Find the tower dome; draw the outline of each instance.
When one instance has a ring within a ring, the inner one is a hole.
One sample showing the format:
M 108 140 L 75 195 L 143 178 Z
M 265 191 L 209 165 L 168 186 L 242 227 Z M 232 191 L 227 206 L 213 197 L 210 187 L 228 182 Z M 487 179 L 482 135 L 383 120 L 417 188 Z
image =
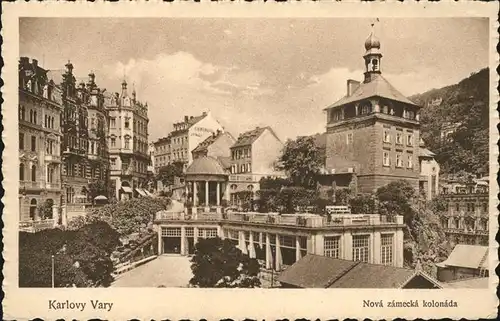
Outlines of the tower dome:
M 378 49 L 380 49 L 380 41 L 375 36 L 373 32 L 372 32 L 365 42 L 365 49 L 368 51 L 375 48 Z

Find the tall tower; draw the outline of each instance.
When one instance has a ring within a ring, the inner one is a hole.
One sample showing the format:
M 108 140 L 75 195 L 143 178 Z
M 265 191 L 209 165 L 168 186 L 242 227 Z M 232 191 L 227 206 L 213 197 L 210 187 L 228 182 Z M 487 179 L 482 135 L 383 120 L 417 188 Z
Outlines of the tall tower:
M 381 43 L 375 36 L 372 24 L 372 30 L 364 45 L 365 52 L 363 56 L 365 66 L 364 81 L 347 80 L 347 93 L 343 98 L 326 108 L 327 116 L 326 175 L 321 179 L 324 183 L 353 188 L 358 192 L 371 192 L 386 184 L 396 180 L 409 180 L 417 189 L 419 178 L 419 164 L 418 160 L 419 142 L 419 107 L 394 88 L 382 75 L 381 68 Z
M 380 49 L 380 42 L 375 36 L 374 28 L 374 24 L 372 24 L 372 31 L 368 37 L 365 42 L 365 47 L 366 51 L 363 57 L 365 61 L 365 70 L 364 77 L 365 75 L 364 81 L 365 83 L 369 82 L 373 79 L 373 75 L 377 74 L 381 74 L 381 68 L 380 64 L 382 56 Z

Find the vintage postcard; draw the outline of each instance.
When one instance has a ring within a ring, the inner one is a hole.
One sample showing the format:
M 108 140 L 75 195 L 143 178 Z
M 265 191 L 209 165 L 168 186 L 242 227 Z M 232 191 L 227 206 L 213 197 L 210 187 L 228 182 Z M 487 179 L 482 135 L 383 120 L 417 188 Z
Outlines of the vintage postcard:
M 496 292 L 498 189 L 498 112 L 497 3 L 288 3 L 152 3 L 5 3 L 3 16 L 3 134 L 4 216 L 4 310 L 6 319 L 192 319 L 295 319 L 494 318 L 498 304 Z

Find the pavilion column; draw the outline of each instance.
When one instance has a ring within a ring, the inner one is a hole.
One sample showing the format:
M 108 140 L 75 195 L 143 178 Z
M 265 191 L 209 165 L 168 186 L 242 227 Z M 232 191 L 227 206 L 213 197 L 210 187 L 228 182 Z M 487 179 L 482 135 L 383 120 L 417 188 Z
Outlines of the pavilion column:
M 220 182 L 215 183 L 217 184 L 216 187 L 217 187 L 216 194 L 216 205 L 219 206 L 220 206 Z
M 224 197 L 227 203 L 228 206 L 230 202 L 230 187 L 229 189 L 230 185 L 228 180 L 224 185 L 225 189 L 224 193 Z
M 195 247 L 198 241 L 198 227 L 195 226 L 193 229 L 193 242 Z
M 249 237 L 249 241 L 248 252 L 250 258 L 256 258 L 256 253 L 254 243 L 253 232 L 250 231 Z
M 282 262 L 282 258 L 280 245 L 280 241 L 279 234 L 276 234 L 275 251 L 276 249 L 276 259 L 275 270 L 277 271 L 281 271 Z
M 209 207 L 209 182 L 207 181 L 205 181 L 205 203 L 206 207 Z
M 198 203 L 197 194 L 197 185 L 196 181 L 194 181 L 192 182 L 193 186 L 193 207 L 197 207 Z
M 160 226 L 158 226 L 158 255 L 164 254 L 161 252 L 163 252 L 162 247 L 162 227 Z
M 270 269 L 273 267 L 272 260 L 273 260 L 272 255 L 271 247 L 270 242 L 270 238 L 269 233 L 266 233 L 266 269 Z
M 296 262 L 300 260 L 301 258 L 301 253 L 300 240 L 300 236 L 296 236 L 296 241 L 295 239 L 296 247 Z
M 181 228 L 181 237 L 180 254 L 182 255 L 186 255 L 187 251 L 186 250 L 186 244 L 187 246 L 185 228 L 183 225 Z

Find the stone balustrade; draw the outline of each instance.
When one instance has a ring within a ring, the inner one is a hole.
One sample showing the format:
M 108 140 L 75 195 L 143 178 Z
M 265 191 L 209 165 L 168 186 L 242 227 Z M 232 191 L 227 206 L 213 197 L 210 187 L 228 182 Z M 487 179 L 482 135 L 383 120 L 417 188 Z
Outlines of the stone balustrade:
M 280 225 L 291 226 L 299 226 L 313 228 L 343 226 L 389 225 L 403 225 L 403 216 L 388 217 L 377 214 L 350 214 L 332 215 L 328 217 L 312 214 L 288 214 L 268 213 L 242 212 L 233 212 L 221 213 L 221 211 L 205 212 L 197 211 L 194 213 L 160 211 L 155 214 L 155 221 L 158 223 L 172 221 L 185 221 L 190 220 L 201 221 L 240 222 L 258 224 Z

